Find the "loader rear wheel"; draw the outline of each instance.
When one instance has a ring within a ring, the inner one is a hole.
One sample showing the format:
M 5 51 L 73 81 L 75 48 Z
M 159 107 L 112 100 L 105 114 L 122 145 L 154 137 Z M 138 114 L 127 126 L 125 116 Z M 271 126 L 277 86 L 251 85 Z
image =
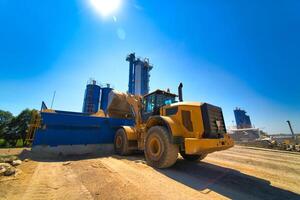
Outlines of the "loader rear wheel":
M 194 155 L 189 155 L 184 153 L 186 152 L 180 152 L 180 154 L 185 160 L 190 161 L 199 161 L 204 159 L 207 155 L 208 154 Z
M 123 128 L 119 129 L 118 129 L 115 135 L 114 142 L 114 149 L 116 153 L 123 156 L 126 155 L 128 155 L 132 152 L 129 149 L 128 144 L 128 140 L 126 134 L 126 133 Z
M 144 151 L 146 160 L 148 165 L 158 168 L 166 168 L 172 166 L 176 161 L 178 156 L 179 150 L 178 146 L 176 144 L 172 144 L 168 135 L 168 131 L 165 127 L 159 126 L 154 126 L 148 130 L 146 139 L 145 144 L 145 149 Z

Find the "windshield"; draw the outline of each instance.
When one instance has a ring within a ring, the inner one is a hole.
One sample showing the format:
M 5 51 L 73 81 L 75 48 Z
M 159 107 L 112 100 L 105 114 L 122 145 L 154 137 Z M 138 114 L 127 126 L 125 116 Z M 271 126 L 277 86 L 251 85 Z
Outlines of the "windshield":
M 157 107 L 161 107 L 161 106 L 170 104 L 175 102 L 175 97 L 167 95 L 161 94 L 157 94 Z
M 153 94 L 144 98 L 143 103 L 144 107 L 144 111 L 148 113 L 154 111 L 154 109 L 159 108 L 162 106 L 171 104 L 172 103 L 176 102 L 174 96 L 162 94 Z

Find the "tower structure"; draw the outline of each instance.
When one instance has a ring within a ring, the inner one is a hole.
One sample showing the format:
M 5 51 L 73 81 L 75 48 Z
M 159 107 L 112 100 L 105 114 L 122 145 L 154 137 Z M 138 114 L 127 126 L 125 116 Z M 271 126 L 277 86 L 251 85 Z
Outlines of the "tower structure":
M 239 108 L 236 108 L 234 111 L 235 118 L 237 127 L 237 129 L 249 128 L 253 128 L 252 127 L 251 121 L 249 115 L 246 114 L 246 111 Z
M 153 67 L 149 62 L 149 60 L 150 59 L 146 58 L 143 60 L 140 59 L 135 57 L 135 53 L 132 53 L 127 56 L 126 61 L 130 62 L 129 63 L 129 78 L 128 89 L 128 93 L 136 95 L 144 95 L 148 93 L 149 93 L 150 70 L 151 71 Z

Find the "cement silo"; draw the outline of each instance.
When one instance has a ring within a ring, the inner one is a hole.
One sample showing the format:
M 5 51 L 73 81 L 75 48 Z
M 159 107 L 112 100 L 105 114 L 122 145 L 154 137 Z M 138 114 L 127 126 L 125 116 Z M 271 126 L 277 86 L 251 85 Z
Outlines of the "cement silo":
M 109 94 L 111 91 L 112 90 L 113 90 L 110 85 L 111 84 L 107 84 L 106 87 L 102 87 L 101 90 L 101 103 L 100 108 L 105 112 L 106 112 L 108 103 Z
M 83 105 L 82 112 L 85 113 L 95 113 L 99 110 L 100 102 L 100 95 L 101 87 L 97 84 L 96 80 L 90 80 L 87 85 L 86 88 L 85 92 Z

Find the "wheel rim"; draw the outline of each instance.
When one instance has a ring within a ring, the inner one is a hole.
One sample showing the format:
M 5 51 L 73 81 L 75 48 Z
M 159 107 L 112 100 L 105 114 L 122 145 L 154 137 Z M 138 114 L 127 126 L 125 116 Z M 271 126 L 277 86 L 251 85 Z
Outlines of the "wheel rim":
M 149 144 L 149 150 L 150 156 L 151 156 L 153 160 L 158 160 L 160 157 L 162 150 L 162 146 L 159 139 L 156 137 L 154 137 L 150 139 Z
M 121 136 L 117 136 L 116 139 L 116 146 L 117 148 L 121 148 L 122 146 L 122 140 Z

